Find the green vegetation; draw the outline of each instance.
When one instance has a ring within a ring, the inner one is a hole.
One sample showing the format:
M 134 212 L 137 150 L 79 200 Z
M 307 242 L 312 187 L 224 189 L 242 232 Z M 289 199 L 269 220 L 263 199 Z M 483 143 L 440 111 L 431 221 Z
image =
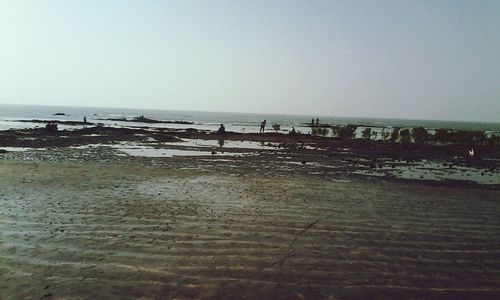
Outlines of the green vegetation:
M 311 130 L 311 135 L 316 136 L 327 136 L 329 132 L 329 129 L 327 128 L 321 127 L 317 127 L 313 126 Z
M 417 128 L 413 128 L 411 133 L 414 139 L 414 142 L 417 144 L 424 144 L 428 142 L 430 138 L 429 134 L 428 134 L 427 130 L 422 127 L 415 127 Z
M 362 138 L 366 139 L 370 139 L 371 135 L 371 129 L 372 128 L 369 127 L 365 128 L 362 132 Z
M 488 137 L 485 131 L 459 130 L 439 129 L 435 129 L 433 134 L 423 127 L 406 128 L 396 127 L 392 129 L 384 128 L 379 132 L 374 130 L 370 127 L 365 127 L 361 133 L 361 138 L 366 139 L 377 139 L 380 133 L 380 140 L 385 142 L 407 144 L 444 144 L 477 145 L 500 146 L 500 135 L 495 135 Z M 328 136 L 331 128 L 331 136 L 343 139 L 354 139 L 356 136 L 357 125 L 347 124 L 349 125 L 332 125 L 327 127 L 311 126 L 311 135 L 316 136 Z M 275 124 L 272 129 L 279 130 L 274 126 L 280 126 Z
M 390 139 L 388 139 L 392 142 L 397 142 L 399 136 L 399 132 L 400 128 L 399 127 L 395 127 L 390 135 Z
M 389 138 L 390 137 L 390 133 L 384 130 L 386 129 L 384 127 L 381 133 L 381 136 L 383 141 L 387 141 Z
M 411 141 L 411 135 L 410 130 L 405 128 L 406 129 L 400 129 L 399 134 L 400 138 L 400 142 L 403 144 L 409 144 Z
M 489 140 L 493 138 L 488 139 L 484 131 L 471 131 L 461 130 L 455 131 L 444 129 L 436 129 L 436 132 L 432 139 L 434 143 L 447 144 L 469 144 L 482 145 L 489 144 Z
M 334 126 L 333 130 L 333 134 L 342 139 L 351 139 L 355 137 L 355 132 L 357 128 L 357 126 L 349 124 L 345 126 Z

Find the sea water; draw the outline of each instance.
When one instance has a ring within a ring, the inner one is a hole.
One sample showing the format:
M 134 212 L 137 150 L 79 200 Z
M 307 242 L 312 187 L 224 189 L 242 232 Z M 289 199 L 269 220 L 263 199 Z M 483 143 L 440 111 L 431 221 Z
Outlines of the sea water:
M 363 128 L 372 127 L 374 131 L 379 131 L 384 128 L 403 127 L 409 128 L 422 126 L 427 129 L 444 128 L 456 130 L 484 130 L 491 134 L 500 134 L 500 123 L 449 121 L 367 118 L 350 117 L 291 115 L 215 112 L 162 110 L 117 108 L 75 107 L 47 106 L 14 105 L 0 104 L 0 130 L 15 128 L 26 128 L 43 127 L 44 123 L 17 122 L 20 120 L 29 120 L 33 119 L 71 121 L 82 121 L 85 116 L 88 122 L 101 123 L 107 126 L 129 127 L 134 126 L 145 126 L 182 129 L 191 128 L 216 131 L 222 123 L 227 131 L 244 132 L 259 132 L 260 121 L 267 120 L 266 130 L 272 131 L 272 124 L 279 124 L 281 132 L 287 132 L 293 127 L 303 133 L 309 133 L 311 120 L 318 118 L 321 124 L 336 125 L 354 124 L 360 126 L 356 132 L 359 137 Z M 148 124 L 106 120 L 110 118 L 125 118 L 130 119 L 141 115 L 152 119 L 166 121 L 181 121 L 190 122 L 194 124 L 170 124 L 162 123 Z M 59 129 L 72 129 L 81 128 L 82 126 L 59 125 Z M 63 113 L 66 115 L 53 115 L 56 113 Z

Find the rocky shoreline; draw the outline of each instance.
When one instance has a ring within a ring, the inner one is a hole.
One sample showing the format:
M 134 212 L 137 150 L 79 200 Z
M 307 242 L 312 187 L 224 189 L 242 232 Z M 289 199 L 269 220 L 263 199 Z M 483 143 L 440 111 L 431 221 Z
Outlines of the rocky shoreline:
M 262 164 L 285 165 L 297 173 L 305 172 L 327 175 L 358 176 L 369 176 L 387 179 L 416 180 L 423 183 L 432 184 L 476 186 L 486 183 L 486 188 L 500 188 L 500 147 L 481 145 L 474 146 L 475 157 L 468 157 L 469 145 L 443 145 L 385 142 L 363 139 L 344 139 L 298 134 L 286 134 L 270 132 L 265 134 L 228 132 L 224 134 L 187 128 L 181 129 L 156 128 L 147 126 L 124 128 L 97 126 L 88 126 L 80 129 L 51 132 L 42 128 L 10 130 L 0 131 L 0 147 L 6 149 L 0 158 L 22 159 L 28 157 L 32 159 L 49 160 L 57 157 L 64 161 L 64 157 L 83 160 L 90 158 L 97 161 L 110 159 L 119 161 L 128 160 L 155 160 L 157 164 L 172 163 L 172 160 L 201 159 L 209 160 L 231 155 L 231 160 L 239 164 L 245 162 L 258 170 Z M 489 180 L 474 180 L 465 176 L 444 177 L 439 180 L 427 175 L 424 170 L 417 178 L 404 178 L 398 175 L 398 168 L 425 168 L 430 162 L 439 163 L 439 166 L 433 166 L 435 172 L 465 172 L 463 168 L 472 168 Z M 120 147 L 125 148 L 144 148 L 150 152 L 155 150 L 176 151 L 177 157 L 157 155 L 153 158 L 149 157 L 136 157 L 120 153 Z M 213 142 L 201 148 L 182 141 Z M 238 143 L 253 143 L 252 147 L 240 147 Z M 89 145 L 93 146 L 86 149 L 74 149 Z M 29 151 L 18 152 L 19 148 L 25 148 Z M 9 147 L 14 147 L 14 153 L 9 153 Z M 191 154 L 183 157 L 182 150 Z M 34 151 L 42 148 L 46 151 Z M 276 167 L 278 173 L 281 167 Z M 216 164 L 221 164 L 215 159 Z

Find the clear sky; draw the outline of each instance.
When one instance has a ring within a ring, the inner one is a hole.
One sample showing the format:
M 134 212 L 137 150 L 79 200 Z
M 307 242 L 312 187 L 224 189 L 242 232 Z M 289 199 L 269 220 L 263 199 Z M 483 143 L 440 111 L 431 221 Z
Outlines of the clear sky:
M 467 120 L 500 122 L 500 1 L 421 0 L 367 1 L 245 0 L 211 1 L 109 1 L 105 0 L 53 1 L 0 0 L 0 103 L 151 108 L 161 109 L 254 112 L 347 116 Z

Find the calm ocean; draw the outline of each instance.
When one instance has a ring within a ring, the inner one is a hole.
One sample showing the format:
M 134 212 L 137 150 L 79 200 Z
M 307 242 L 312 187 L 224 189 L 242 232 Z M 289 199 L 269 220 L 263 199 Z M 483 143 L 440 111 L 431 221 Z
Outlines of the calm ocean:
M 227 130 L 241 132 L 258 132 L 260 122 L 265 119 L 269 127 L 273 124 L 281 124 L 281 130 L 289 130 L 293 125 L 298 131 L 309 132 L 309 128 L 303 125 L 311 122 L 311 118 L 319 118 L 322 124 L 338 125 L 353 124 L 369 127 L 417 127 L 421 126 L 428 129 L 445 128 L 459 130 L 485 130 L 490 133 L 500 133 L 500 123 L 446 121 L 395 119 L 358 118 L 323 116 L 308 116 L 240 113 L 185 111 L 115 108 L 75 107 L 43 106 L 12 105 L 0 104 L 0 130 L 12 128 L 28 128 L 42 125 L 38 123 L 32 123 L 16 122 L 16 120 L 47 119 L 55 120 L 82 121 L 85 115 L 89 122 L 98 122 L 113 126 L 122 126 L 141 125 L 141 123 L 120 122 L 102 120 L 109 118 L 130 118 L 142 115 L 149 118 L 161 120 L 194 122 L 194 125 L 172 124 L 154 124 L 155 127 L 184 128 L 192 128 L 216 130 L 222 122 Z M 79 128 L 81 126 L 59 126 L 63 129 Z M 65 113 L 67 116 L 55 116 L 54 113 Z

